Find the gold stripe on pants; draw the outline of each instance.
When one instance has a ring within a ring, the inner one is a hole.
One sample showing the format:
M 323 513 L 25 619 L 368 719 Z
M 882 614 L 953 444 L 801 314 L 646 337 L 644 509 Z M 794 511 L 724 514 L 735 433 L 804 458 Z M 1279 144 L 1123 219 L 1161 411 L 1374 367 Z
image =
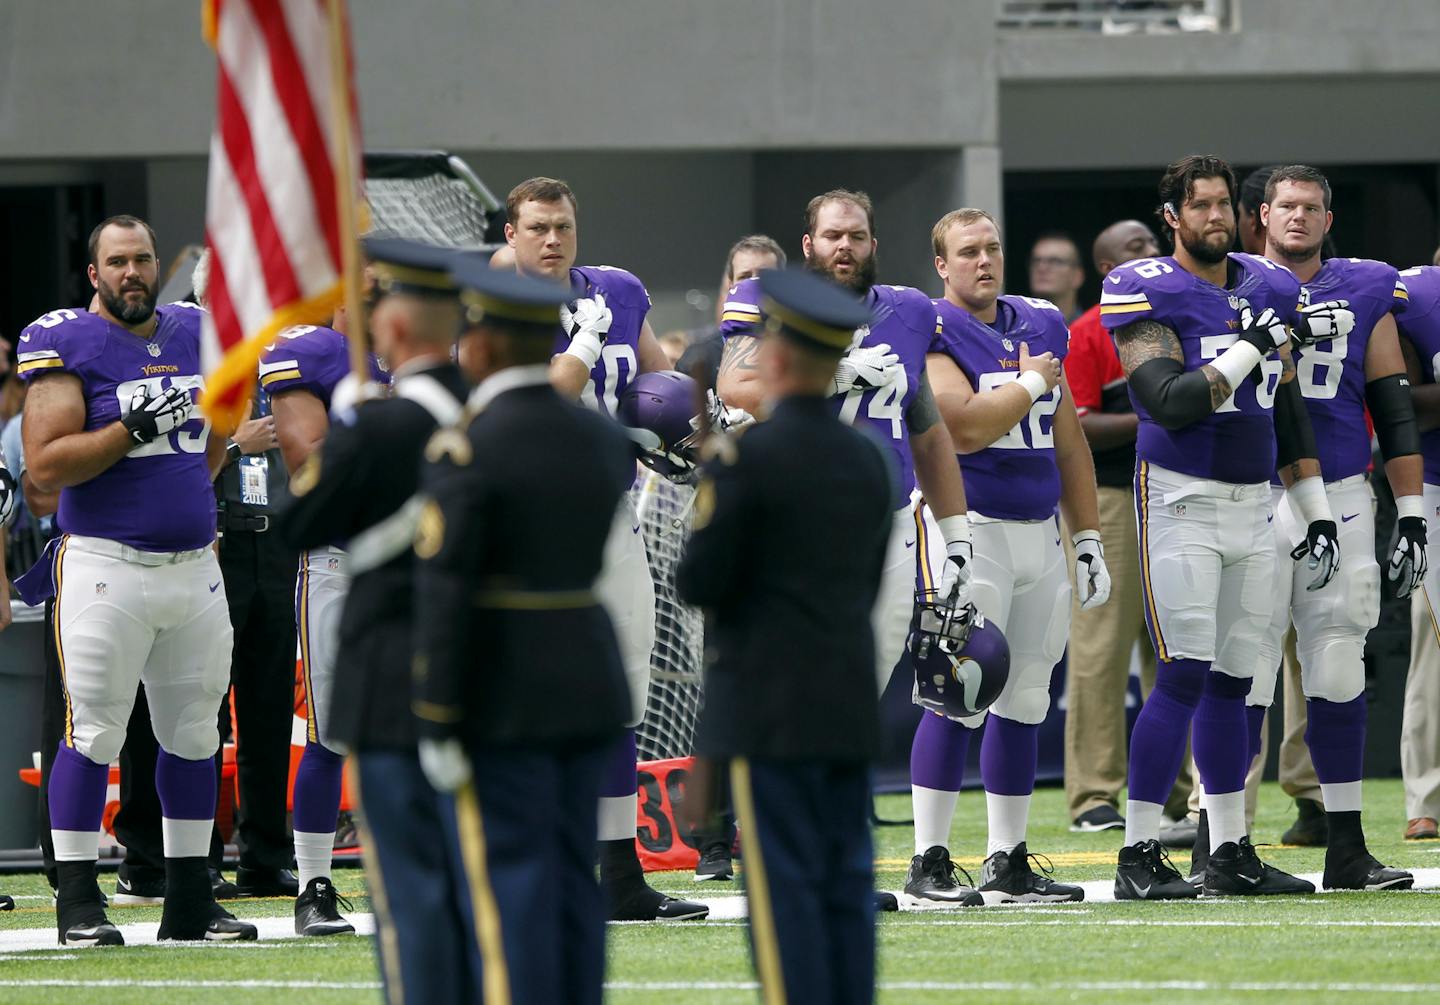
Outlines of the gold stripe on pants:
M 787 999 L 777 931 L 773 913 L 771 893 L 766 873 L 758 831 L 748 758 L 738 757 L 731 761 L 732 796 L 739 819 L 749 822 L 750 826 L 745 835 L 745 851 L 743 869 L 757 969 L 762 987 L 762 999 L 765 1005 L 785 1005 Z

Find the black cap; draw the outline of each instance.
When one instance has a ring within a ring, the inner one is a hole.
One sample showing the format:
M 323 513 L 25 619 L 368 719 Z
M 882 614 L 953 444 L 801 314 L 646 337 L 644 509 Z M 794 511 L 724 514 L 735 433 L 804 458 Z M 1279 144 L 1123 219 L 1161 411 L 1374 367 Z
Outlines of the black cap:
M 376 280 L 376 286 L 381 294 L 402 293 L 421 295 L 454 297 L 456 286 L 450 271 L 453 250 L 396 237 L 368 237 L 363 239 L 363 250 Z
M 567 286 L 505 270 L 493 270 L 484 256 L 462 253 L 450 256 L 451 279 L 459 288 L 467 324 L 476 324 L 488 317 L 514 322 L 542 325 L 559 325 L 559 308 L 572 297 Z
M 766 330 L 784 334 L 797 340 L 832 352 L 843 352 L 850 346 L 856 329 L 870 323 L 870 310 L 861 299 L 834 282 L 808 270 L 795 268 L 783 270 L 766 270 L 759 273 L 758 284 L 763 295 L 761 308 L 767 317 Z

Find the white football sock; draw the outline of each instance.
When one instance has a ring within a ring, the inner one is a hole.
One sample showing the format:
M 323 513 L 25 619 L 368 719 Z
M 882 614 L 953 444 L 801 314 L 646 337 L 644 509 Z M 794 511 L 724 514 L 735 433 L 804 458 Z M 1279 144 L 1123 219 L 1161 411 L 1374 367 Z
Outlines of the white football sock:
M 1163 810 L 1162 804 L 1131 799 L 1127 799 L 1125 815 L 1125 846 L 1132 846 L 1141 842 L 1158 839 Z
M 959 793 L 945 790 L 938 790 L 912 784 L 912 813 L 914 820 L 915 854 L 922 855 L 930 848 L 938 845 L 949 848 L 949 835 Z
M 165 858 L 191 858 L 208 856 L 214 823 L 213 819 L 201 820 L 173 819 L 162 817 L 162 835 Z
M 1031 795 L 1003 795 L 986 792 L 988 825 L 987 858 L 999 851 L 1009 852 L 1025 840 Z
M 597 829 L 599 841 L 635 839 L 637 831 L 637 813 L 638 795 L 633 793 L 626 796 L 598 798 L 597 812 Z
M 55 861 L 96 861 L 98 857 L 99 831 L 76 831 L 52 829 L 52 838 Z
M 1323 807 L 1327 812 L 1359 812 L 1362 808 L 1362 782 L 1357 780 L 1352 782 L 1321 784 Z
M 1218 794 L 1202 792 L 1202 805 L 1206 812 L 1209 826 L 1210 851 L 1214 852 L 1222 843 L 1235 842 L 1247 835 L 1245 813 L 1245 792 L 1243 788 L 1233 792 Z
M 303 893 L 312 878 L 330 878 L 335 836 L 335 832 L 323 833 L 302 832 L 297 830 L 294 833 L 294 844 L 299 886 Z

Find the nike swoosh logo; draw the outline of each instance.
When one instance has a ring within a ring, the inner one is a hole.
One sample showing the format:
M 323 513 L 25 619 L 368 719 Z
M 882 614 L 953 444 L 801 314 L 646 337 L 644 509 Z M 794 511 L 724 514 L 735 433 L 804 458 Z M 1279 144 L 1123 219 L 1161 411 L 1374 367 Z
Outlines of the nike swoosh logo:
M 1273 522 L 1273 514 L 1269 514 L 1271 515 L 1267 515 L 1267 523 L 1269 523 Z
M 123 887 L 127 891 L 133 888 L 129 882 L 122 878 L 117 877 L 117 882 L 119 886 Z
M 22 335 L 19 339 L 23 342 L 29 342 L 32 336 L 28 335 Z
M 222 583 L 218 582 L 210 586 L 209 587 L 209 592 L 214 593 Z
M 1252 885 L 1257 885 L 1262 881 L 1263 877 L 1251 877 L 1237 872 L 1237 877 Z
M 1356 513 L 1358 514 L 1342 515 L 1341 520 L 1342 523 L 1347 522 L 1355 518 L 1360 514 Z
M 1151 884 L 1143 886 L 1133 881 L 1131 883 L 1132 889 L 1140 899 L 1148 899 L 1148 895 L 1151 889 Z
M 914 539 L 905 542 L 905 548 L 913 548 L 916 542 Z

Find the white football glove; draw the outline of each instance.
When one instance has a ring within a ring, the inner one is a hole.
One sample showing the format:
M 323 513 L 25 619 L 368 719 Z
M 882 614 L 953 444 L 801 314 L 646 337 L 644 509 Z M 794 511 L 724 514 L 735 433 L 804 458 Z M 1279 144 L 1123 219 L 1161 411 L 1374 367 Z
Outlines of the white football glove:
M 1387 578 L 1393 585 L 1398 599 L 1405 599 L 1421 586 L 1428 570 L 1427 543 L 1428 533 L 1421 497 L 1411 495 L 1396 498 L 1398 518 L 1391 540 L 1391 553 L 1387 563 Z
M 1075 568 L 1075 583 L 1081 610 L 1089 610 L 1105 604 L 1111 593 L 1112 583 L 1104 558 L 1103 547 L 1098 531 L 1086 529 L 1071 536 L 1076 553 Z
M 724 434 L 733 433 L 753 423 L 755 419 L 753 415 L 744 409 L 727 406 L 712 388 L 706 391 L 706 407 L 711 430 Z
M 1334 300 L 1304 306 L 1299 309 L 1300 319 L 1295 331 L 1301 345 L 1308 345 L 1320 340 L 1347 336 L 1354 330 L 1355 316 L 1347 300 Z
M 1290 336 L 1288 326 L 1272 308 L 1266 308 L 1257 314 L 1253 312 L 1249 305 L 1241 306 L 1239 314 L 1240 326 L 1239 337 L 1255 346 L 1265 356 L 1288 343 Z
M 563 352 L 577 358 L 588 370 L 593 368 L 598 360 L 606 337 L 613 321 L 613 314 L 606 304 L 602 293 L 596 292 L 593 297 L 580 299 L 560 307 L 560 319 L 563 328 L 570 337 L 570 344 Z
M 960 514 L 940 519 L 936 522 L 946 543 L 946 558 L 941 568 L 938 586 L 939 598 L 943 601 L 954 599 L 956 606 L 962 607 L 969 603 L 973 561 L 973 550 L 967 514 Z
M 0 467 L 0 527 L 9 527 L 14 520 L 19 496 L 19 491 L 15 477 L 5 467 Z
M 129 410 L 121 420 L 136 445 L 145 444 L 176 429 L 192 416 L 195 405 L 189 390 L 172 385 L 156 396 L 152 396 L 148 387 L 141 385 L 135 389 L 129 404 Z
M 830 395 L 842 394 L 854 389 L 867 389 L 883 387 L 896 380 L 903 369 L 897 354 L 891 352 L 888 344 L 882 343 L 874 346 L 851 349 L 839 362 L 835 379 L 831 382 Z
M 460 740 L 451 738 L 442 740 L 421 739 L 418 744 L 418 753 L 422 772 L 435 790 L 442 793 L 453 793 L 469 782 L 472 776 L 471 764 Z

